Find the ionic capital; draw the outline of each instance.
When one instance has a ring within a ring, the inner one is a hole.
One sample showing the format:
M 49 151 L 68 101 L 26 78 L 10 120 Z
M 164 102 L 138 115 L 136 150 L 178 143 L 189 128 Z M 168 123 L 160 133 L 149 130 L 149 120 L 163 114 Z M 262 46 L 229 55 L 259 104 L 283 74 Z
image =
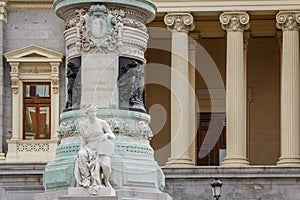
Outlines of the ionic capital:
M 299 30 L 300 24 L 300 11 L 279 11 L 281 12 L 277 13 L 276 18 L 277 23 L 276 24 L 278 28 L 283 30 L 284 31 Z
M 7 0 L 0 0 L 0 21 L 5 21 L 3 22 L 7 23 L 7 6 L 8 8 Z
M 180 32 L 185 32 L 192 31 L 194 28 L 193 16 L 189 13 L 169 13 L 164 17 L 164 21 L 167 26 L 168 30 L 174 30 Z
M 228 32 L 233 31 L 238 31 L 242 32 L 250 27 L 249 21 L 250 19 L 249 15 L 245 12 L 224 12 L 220 15 L 219 19 L 222 25 L 222 28 Z

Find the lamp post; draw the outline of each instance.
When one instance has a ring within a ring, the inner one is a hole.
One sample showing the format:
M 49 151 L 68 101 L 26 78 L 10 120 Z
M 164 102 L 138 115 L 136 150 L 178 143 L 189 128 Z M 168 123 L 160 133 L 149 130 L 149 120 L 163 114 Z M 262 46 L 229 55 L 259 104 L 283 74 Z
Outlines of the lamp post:
M 215 178 L 211 184 L 213 195 L 214 198 L 216 198 L 216 200 L 220 200 L 219 199 L 221 196 L 221 188 L 223 183 L 217 178 Z

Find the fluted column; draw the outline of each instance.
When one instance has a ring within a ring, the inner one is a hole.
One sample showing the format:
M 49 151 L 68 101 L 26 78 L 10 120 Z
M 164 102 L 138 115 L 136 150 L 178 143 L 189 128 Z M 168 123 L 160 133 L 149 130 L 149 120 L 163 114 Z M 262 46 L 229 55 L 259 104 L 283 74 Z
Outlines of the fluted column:
M 300 90 L 299 83 L 300 85 L 299 76 L 299 37 L 300 15 L 300 11 L 282 11 L 277 14 L 276 18 L 277 22 L 277 27 L 282 30 L 283 34 L 283 38 L 281 79 L 281 155 L 277 164 L 280 165 L 299 165 L 300 163 L 300 101 Z
M 193 16 L 188 13 L 168 13 L 163 20 L 172 34 L 172 56 L 171 63 L 172 67 L 171 74 L 171 156 L 166 164 L 167 165 L 193 165 L 192 160 L 189 154 L 190 139 L 189 126 L 189 108 L 189 74 L 188 51 L 189 53 L 188 44 L 188 32 L 194 28 L 193 20 Z
M 220 15 L 220 20 L 223 29 L 227 31 L 227 61 L 226 66 L 227 70 L 226 77 L 226 112 L 227 124 L 226 137 L 227 141 L 226 148 L 227 155 L 222 164 L 225 166 L 241 166 L 249 164 L 246 157 L 246 94 L 245 90 L 246 88 L 245 84 L 246 76 L 244 64 L 243 41 L 243 32 L 249 28 L 249 15 L 244 12 L 225 12 Z

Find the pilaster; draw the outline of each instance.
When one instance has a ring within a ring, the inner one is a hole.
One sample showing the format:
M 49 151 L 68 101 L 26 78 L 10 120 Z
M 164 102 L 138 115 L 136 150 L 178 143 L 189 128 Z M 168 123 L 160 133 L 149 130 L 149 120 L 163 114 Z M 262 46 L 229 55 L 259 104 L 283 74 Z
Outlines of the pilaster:
M 243 32 L 249 28 L 249 15 L 245 12 L 225 12 L 220 15 L 220 21 L 223 29 L 227 31 L 227 60 L 226 65 L 227 69 L 226 78 L 226 108 L 227 128 L 226 132 L 227 146 L 227 154 L 222 165 L 227 166 L 239 166 L 248 165 L 246 154 L 246 90 L 246 75 L 244 61 L 244 55 Z
M 277 24 L 276 24 L 279 29 L 282 29 L 282 58 L 281 81 L 281 155 L 277 164 L 280 165 L 300 165 L 300 126 L 299 122 L 300 118 L 300 90 L 299 83 L 300 85 L 299 74 L 299 35 L 300 15 L 300 11 L 281 11 L 276 15 Z
M 171 74 L 171 140 L 171 156 L 166 164 L 167 165 L 193 165 L 191 157 L 189 153 L 189 148 L 191 144 L 190 138 L 192 137 L 189 130 L 190 126 L 189 120 L 190 116 L 190 107 L 188 102 L 190 102 L 189 64 L 188 31 L 193 30 L 194 26 L 193 20 L 193 16 L 188 13 L 169 13 L 165 16 L 164 21 L 167 26 L 168 30 L 170 30 L 172 34 L 172 54 L 171 63 L 172 67 Z

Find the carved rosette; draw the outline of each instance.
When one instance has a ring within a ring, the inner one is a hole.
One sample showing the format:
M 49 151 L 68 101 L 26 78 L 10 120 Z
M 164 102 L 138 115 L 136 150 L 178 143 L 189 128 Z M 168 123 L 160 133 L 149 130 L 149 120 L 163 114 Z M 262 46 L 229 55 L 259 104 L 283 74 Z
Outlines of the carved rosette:
M 152 132 L 147 122 L 140 120 L 141 121 L 131 120 L 126 120 L 119 118 L 113 118 L 107 120 L 112 130 L 116 135 L 132 137 L 142 139 L 151 140 L 151 139 L 153 136 Z
M 278 28 L 283 30 L 284 31 L 290 31 L 295 30 L 293 31 L 298 31 L 300 27 L 300 11 L 280 11 L 276 16 L 277 23 L 276 24 Z
M 187 32 L 192 31 L 195 27 L 193 20 L 193 16 L 191 14 L 187 13 L 168 13 L 164 18 L 164 22 L 167 26 L 168 30 L 175 30 L 179 32 Z
M 250 25 L 249 22 L 250 18 L 248 14 L 245 12 L 224 12 L 220 15 L 219 19 L 222 25 L 222 28 L 228 32 L 235 31 L 243 32 L 245 30 L 249 29 Z

